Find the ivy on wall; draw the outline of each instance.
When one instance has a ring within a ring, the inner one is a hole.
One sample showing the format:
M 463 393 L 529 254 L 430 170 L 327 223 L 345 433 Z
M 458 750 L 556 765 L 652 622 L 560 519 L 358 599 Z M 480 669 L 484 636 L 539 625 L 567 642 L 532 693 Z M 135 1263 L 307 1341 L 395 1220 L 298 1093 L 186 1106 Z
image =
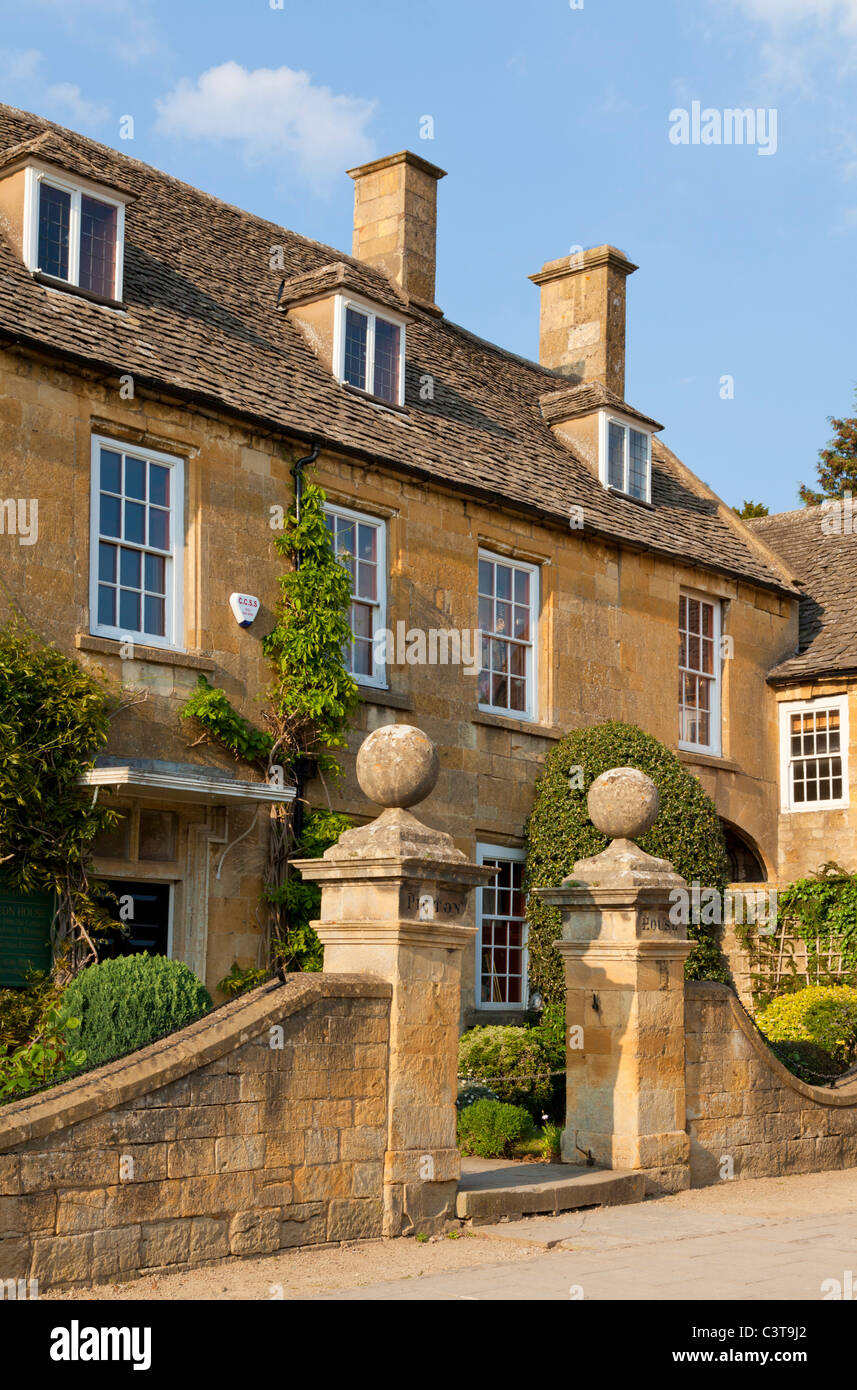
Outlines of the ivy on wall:
M 597 776 L 613 767 L 635 766 L 653 779 L 660 793 L 660 812 L 654 825 L 639 841 L 641 849 L 669 861 L 685 880 L 723 891 L 728 881 L 728 860 L 716 808 L 699 783 L 670 749 L 636 726 L 612 721 L 574 731 L 557 743 L 546 758 L 544 770 L 536 786 L 534 805 L 526 827 L 527 853 L 526 888 L 559 885 L 578 859 L 594 856 L 610 843 L 590 822 L 587 807 L 587 791 Z M 548 1005 L 564 1003 L 564 985 L 561 959 L 553 944 L 561 935 L 560 912 L 529 892 L 527 907 L 530 981 Z M 728 981 L 729 973 L 711 929 L 689 922 L 688 932 L 695 944 L 686 964 L 686 978 Z
M 52 929 L 56 973 L 61 981 L 97 957 L 94 938 L 110 921 L 96 900 L 88 876 L 88 864 L 94 839 L 117 823 L 117 812 L 98 805 L 80 780 L 108 738 L 111 698 L 75 661 L 44 642 L 17 616 L 0 627 L 0 871 L 11 888 L 26 893 L 36 890 L 53 890 L 57 903 Z
M 809 985 L 857 984 L 857 874 L 850 874 L 838 863 L 830 860 L 812 874 L 777 890 L 776 911 L 764 935 L 754 923 L 736 923 L 736 935 L 748 954 L 754 998 L 762 1006 L 778 994 L 802 990 Z M 805 942 L 806 961 L 797 962 L 791 949 L 782 948 L 782 934 L 788 939 Z
M 358 690 L 342 656 L 352 639 L 350 626 L 351 582 L 349 572 L 334 554 L 324 514 L 325 493 L 311 483 L 303 491 L 299 516 L 291 511 L 273 544 L 289 567 L 280 577 L 274 628 L 262 641 L 272 672 L 262 715 L 266 728 L 259 729 L 235 710 L 224 691 L 211 686 L 203 675 L 180 713 L 195 723 L 203 735 L 262 772 L 269 782 L 280 776 L 296 786 L 310 766 L 322 776 L 342 773 L 335 751 L 345 746 L 345 731 L 358 703 Z M 319 889 L 302 881 L 290 864 L 293 857 L 314 857 L 336 841 L 350 821 L 328 809 L 309 812 L 300 830 L 295 824 L 295 806 L 283 803 L 272 810 L 263 895 L 266 911 L 260 958 L 275 969 L 321 969 L 322 948 L 309 923 L 318 910 Z

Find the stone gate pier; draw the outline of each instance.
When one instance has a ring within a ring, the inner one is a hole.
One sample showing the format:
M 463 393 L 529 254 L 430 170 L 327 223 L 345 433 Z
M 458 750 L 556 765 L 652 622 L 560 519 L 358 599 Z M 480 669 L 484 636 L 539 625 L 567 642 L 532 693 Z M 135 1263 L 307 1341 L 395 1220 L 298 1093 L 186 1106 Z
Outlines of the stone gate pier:
M 644 1171 L 647 1193 L 675 1192 L 690 1186 L 690 1141 L 686 1129 L 685 1084 L 685 960 L 691 949 L 684 926 L 669 921 L 670 893 L 687 885 L 668 862 L 646 854 L 634 841 L 651 827 L 657 816 L 660 800 L 654 783 L 636 768 L 618 768 L 602 774 L 591 786 L 587 803 L 593 825 L 613 841 L 600 855 L 579 862 L 559 887 L 534 889 L 544 901 L 561 909 L 562 937 L 556 944 L 564 963 L 566 996 L 567 1117 L 561 1148 L 564 1163 L 592 1162 L 613 1169 Z
M 420 730 L 404 724 L 377 728 L 362 744 L 357 760 L 357 776 L 366 797 L 385 808 L 374 822 L 345 832 L 321 860 L 297 861 L 303 876 L 322 884 L 321 917 L 314 925 L 324 946 L 324 975 L 342 974 L 386 981 L 392 988 L 389 1041 L 383 1235 L 389 1236 L 440 1229 L 453 1218 L 461 1162 L 456 1137 L 458 1031 L 462 950 L 472 945 L 477 927 L 465 924 L 469 891 L 492 878 L 496 870 L 469 862 L 447 833 L 426 827 L 408 809 L 427 797 L 437 782 L 440 761 L 432 741 Z

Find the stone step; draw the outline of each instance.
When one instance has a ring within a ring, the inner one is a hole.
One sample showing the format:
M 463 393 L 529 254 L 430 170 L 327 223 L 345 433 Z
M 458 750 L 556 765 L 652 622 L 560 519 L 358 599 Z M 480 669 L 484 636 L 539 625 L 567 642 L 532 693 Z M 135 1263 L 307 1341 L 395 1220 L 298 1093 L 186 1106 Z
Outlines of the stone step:
M 641 1172 L 600 1169 L 567 1164 L 543 1164 L 464 1158 L 456 1201 L 456 1214 L 459 1219 L 471 1221 L 474 1226 L 539 1214 L 556 1214 L 585 1207 L 608 1206 L 643 1201 L 646 1180 Z

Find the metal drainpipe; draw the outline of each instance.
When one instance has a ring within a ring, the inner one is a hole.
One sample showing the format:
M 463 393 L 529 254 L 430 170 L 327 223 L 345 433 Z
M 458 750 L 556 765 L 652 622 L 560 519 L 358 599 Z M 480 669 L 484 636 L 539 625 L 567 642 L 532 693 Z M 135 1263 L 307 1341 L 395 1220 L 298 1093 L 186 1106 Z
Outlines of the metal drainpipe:
M 310 454 L 296 461 L 291 471 L 294 480 L 295 496 L 295 514 L 299 522 L 301 518 L 301 503 L 303 491 L 304 476 L 303 471 L 305 466 L 314 462 L 320 453 L 320 442 L 313 442 Z M 302 832 L 304 817 L 303 795 L 304 789 L 304 779 L 299 772 L 296 777 L 295 790 L 296 794 L 293 827 L 294 838 L 296 843 Z M 300 554 L 296 559 L 296 569 L 300 569 Z

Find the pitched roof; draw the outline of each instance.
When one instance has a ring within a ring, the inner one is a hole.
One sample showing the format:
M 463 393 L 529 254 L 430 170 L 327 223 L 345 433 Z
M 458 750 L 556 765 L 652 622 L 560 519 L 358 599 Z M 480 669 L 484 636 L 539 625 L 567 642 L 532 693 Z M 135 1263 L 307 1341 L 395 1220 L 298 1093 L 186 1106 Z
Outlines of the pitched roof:
M 830 533 L 832 519 L 826 507 L 814 506 L 750 520 L 748 525 L 769 547 L 780 555 L 803 588 L 799 608 L 799 641 L 797 654 L 776 666 L 769 674 L 770 681 L 785 683 L 811 677 L 857 671 L 857 584 L 854 579 L 857 559 L 857 536 L 843 530 L 843 534 Z M 827 516 L 826 531 L 821 526 Z
M 787 576 L 724 505 L 657 440 L 653 449 L 652 509 L 606 491 L 581 460 L 555 437 L 541 413 L 539 398 L 567 386 L 567 378 L 486 342 L 447 320 L 410 305 L 413 321 L 407 331 L 406 414 L 387 409 L 341 387 L 317 358 L 296 325 L 275 308 L 279 284 L 341 263 L 355 268 L 363 284 L 388 301 L 392 287 L 383 275 L 343 254 L 232 206 L 126 156 L 31 115 L 0 104 L 0 151 L 46 135 L 58 139 L 80 159 L 82 172 L 128 188 L 137 196 L 127 209 L 123 313 L 37 284 L 5 237 L 0 233 L 0 337 L 114 371 L 226 410 L 305 439 L 316 438 L 335 448 L 566 524 L 573 507 L 583 507 L 585 532 L 756 582 L 779 592 L 793 592 Z M 271 247 L 282 247 L 283 268 L 271 269 Z M 423 401 L 420 385 L 430 376 L 434 398 Z

